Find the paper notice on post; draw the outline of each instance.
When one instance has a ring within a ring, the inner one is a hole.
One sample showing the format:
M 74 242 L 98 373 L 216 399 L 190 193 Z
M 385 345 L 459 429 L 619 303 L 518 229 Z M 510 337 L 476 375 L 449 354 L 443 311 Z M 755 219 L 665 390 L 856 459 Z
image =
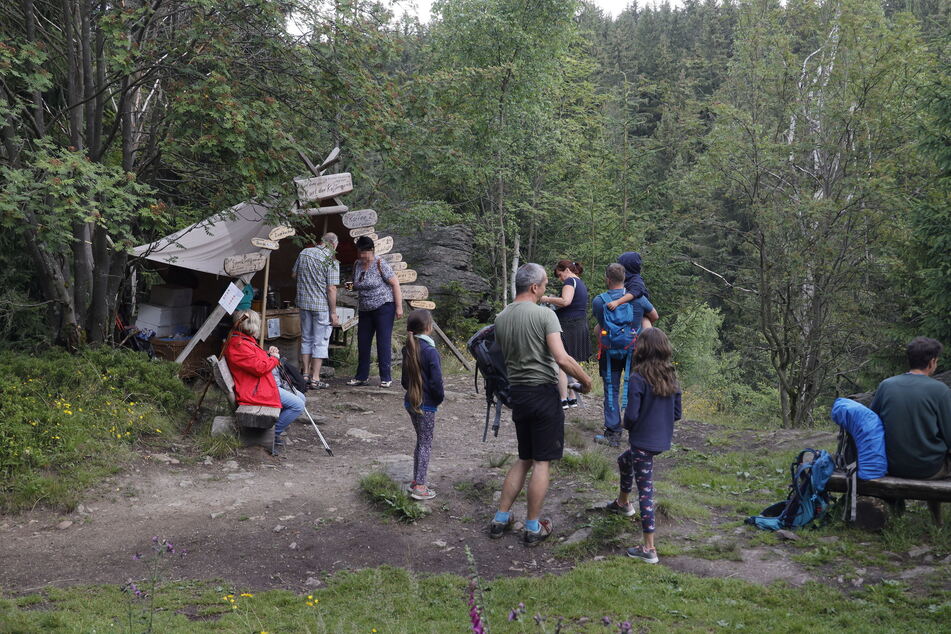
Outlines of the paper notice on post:
M 243 291 L 237 287 L 234 283 L 230 283 L 224 293 L 219 300 L 219 305 L 223 307 L 228 314 L 232 314 L 243 297 Z

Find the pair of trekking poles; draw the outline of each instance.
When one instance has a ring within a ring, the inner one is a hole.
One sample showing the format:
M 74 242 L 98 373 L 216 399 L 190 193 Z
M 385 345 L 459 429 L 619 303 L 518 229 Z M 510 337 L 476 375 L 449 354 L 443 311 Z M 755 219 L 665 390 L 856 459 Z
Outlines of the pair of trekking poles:
M 292 383 L 282 362 L 278 365 L 282 381 L 288 385 L 294 393 L 304 400 L 304 411 L 308 418 L 325 450 L 331 457 L 334 455 L 332 450 L 326 441 L 309 410 L 306 405 L 306 395 L 298 390 Z

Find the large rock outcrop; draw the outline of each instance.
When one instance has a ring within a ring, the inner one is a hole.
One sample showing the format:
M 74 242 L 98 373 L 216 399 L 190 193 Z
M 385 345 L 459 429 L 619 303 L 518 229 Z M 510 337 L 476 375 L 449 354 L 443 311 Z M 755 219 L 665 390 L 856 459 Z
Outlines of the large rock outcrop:
M 471 229 L 462 224 L 453 226 L 429 228 L 423 231 L 405 234 L 394 234 L 394 251 L 401 253 L 410 268 L 417 271 L 418 278 L 416 283 L 428 287 L 430 300 L 436 303 L 437 311 L 463 299 L 453 292 L 453 287 L 460 288 L 465 295 L 466 315 L 485 320 L 490 315 L 488 302 L 489 282 L 473 271 L 474 241 Z

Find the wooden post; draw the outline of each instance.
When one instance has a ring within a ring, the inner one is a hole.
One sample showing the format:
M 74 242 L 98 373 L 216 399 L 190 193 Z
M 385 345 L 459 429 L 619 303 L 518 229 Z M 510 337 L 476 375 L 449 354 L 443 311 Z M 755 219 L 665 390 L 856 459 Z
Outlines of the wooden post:
M 433 330 L 438 334 L 441 339 L 449 348 L 454 355 L 463 365 L 468 372 L 474 370 L 469 362 L 454 345 L 448 337 L 438 325 L 434 319 L 433 322 Z
M 270 252 L 268 252 L 267 258 L 264 271 L 264 280 L 262 292 L 261 325 L 261 329 L 259 341 L 259 344 L 263 350 L 265 336 L 267 329 L 266 313 L 267 305 L 267 290 L 269 279 L 270 256 Z

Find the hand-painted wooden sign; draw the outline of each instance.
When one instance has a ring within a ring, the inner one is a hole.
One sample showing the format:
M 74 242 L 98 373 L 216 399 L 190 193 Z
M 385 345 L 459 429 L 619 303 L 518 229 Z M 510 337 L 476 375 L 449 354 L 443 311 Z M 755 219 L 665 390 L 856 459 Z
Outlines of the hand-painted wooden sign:
M 408 300 L 424 300 L 428 298 L 428 288 L 424 286 L 401 286 L 401 291 L 403 299 Z
M 375 253 L 378 256 L 386 254 L 393 250 L 394 242 L 392 236 L 387 236 L 374 241 Z
M 263 269 L 268 258 L 265 254 L 257 253 L 250 253 L 246 254 L 226 257 L 223 262 L 224 271 L 230 276 L 235 277 L 249 273 L 257 272 Z
M 322 215 L 343 214 L 349 211 L 349 208 L 345 205 L 330 205 L 332 206 L 312 207 L 297 210 L 295 213 L 302 215 L 306 215 L 313 216 Z
M 416 281 L 417 277 L 417 272 L 414 270 L 409 269 L 405 270 L 401 270 L 395 272 L 397 279 L 400 284 L 411 283 Z
M 436 304 L 434 302 L 426 300 L 412 300 L 414 301 L 409 301 L 409 305 L 414 308 L 421 309 L 433 310 L 436 308 Z
M 298 200 L 302 203 L 328 199 L 333 197 L 351 192 L 353 189 L 351 173 L 341 173 L 309 178 L 295 179 L 298 195 Z
M 408 263 L 400 261 L 401 262 L 395 262 L 389 263 L 391 267 L 395 272 L 404 270 L 408 268 Z
M 256 237 L 251 239 L 251 244 L 256 247 L 271 250 L 277 250 L 280 246 L 278 242 L 274 240 Z
M 353 237 L 353 241 L 355 242 L 361 237 L 366 237 L 374 241 L 374 243 L 379 240 L 379 236 L 375 233 L 370 233 L 372 234 L 367 234 L 364 236 Z
M 294 227 L 284 225 L 275 227 L 269 232 L 268 239 L 272 241 L 278 241 L 296 235 L 296 231 Z
M 375 225 L 377 221 L 377 213 L 371 209 L 364 209 L 362 210 L 356 210 L 345 214 L 342 219 L 343 223 L 346 228 L 351 229 L 362 227 L 367 227 Z
M 375 228 L 372 226 L 365 227 L 361 227 L 349 230 L 349 235 L 352 237 L 357 237 L 365 235 L 370 235 L 375 233 Z
M 391 264 L 402 261 L 402 254 L 398 253 L 388 253 L 381 256 L 383 260 Z

